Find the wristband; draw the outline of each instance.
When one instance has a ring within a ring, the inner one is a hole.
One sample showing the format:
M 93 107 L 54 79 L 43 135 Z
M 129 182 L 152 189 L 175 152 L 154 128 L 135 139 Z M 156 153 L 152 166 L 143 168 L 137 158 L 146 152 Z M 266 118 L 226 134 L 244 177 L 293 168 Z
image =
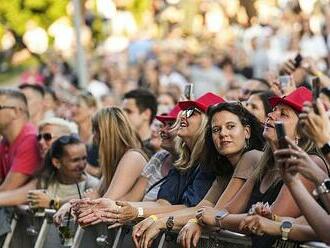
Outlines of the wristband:
M 60 198 L 58 197 L 57 196 L 54 203 L 54 207 L 57 211 L 59 209 L 61 204 L 60 203 Z
M 191 219 L 190 220 L 189 218 L 188 223 L 198 223 L 197 219 L 195 218 Z
M 137 217 L 139 218 L 143 218 L 144 214 L 144 211 L 142 207 L 138 207 L 137 209 L 138 213 Z
M 148 217 L 151 218 L 155 223 L 158 219 L 158 217 L 156 215 L 152 215 Z
M 313 74 L 318 77 L 324 76 L 322 75 L 324 74 L 320 71 L 318 71 Z

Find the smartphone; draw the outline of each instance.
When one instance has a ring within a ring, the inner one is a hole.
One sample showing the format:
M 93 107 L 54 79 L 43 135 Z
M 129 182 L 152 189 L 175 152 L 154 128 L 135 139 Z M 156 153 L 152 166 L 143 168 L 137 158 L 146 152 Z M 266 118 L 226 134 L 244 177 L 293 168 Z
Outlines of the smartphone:
M 282 75 L 284 76 L 280 76 L 279 79 L 281 89 L 285 89 L 288 85 L 291 79 L 292 78 L 288 75 Z
M 316 101 L 319 96 L 321 88 L 321 85 L 319 77 L 315 77 L 313 78 L 312 79 L 312 84 L 313 100 L 313 104 L 314 112 L 317 114 L 319 114 L 318 109 L 316 105 Z
M 302 57 L 300 53 L 298 53 L 296 57 L 294 59 L 294 64 L 295 68 L 298 68 L 299 67 L 301 63 L 303 58 Z
M 186 84 L 184 90 L 184 95 L 186 99 L 191 100 L 192 98 L 192 91 L 193 87 L 192 84 Z
M 286 136 L 284 127 L 283 122 L 275 122 L 275 128 L 277 136 L 278 142 L 278 148 L 281 149 L 289 148 L 288 144 L 285 138 L 285 136 Z

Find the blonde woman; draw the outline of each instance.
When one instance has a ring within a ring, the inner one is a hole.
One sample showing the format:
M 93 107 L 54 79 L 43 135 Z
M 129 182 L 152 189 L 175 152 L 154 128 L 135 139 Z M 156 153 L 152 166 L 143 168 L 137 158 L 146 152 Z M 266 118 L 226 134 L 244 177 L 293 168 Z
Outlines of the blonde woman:
M 84 225 L 93 224 L 101 221 L 109 223 L 117 222 L 121 223 L 138 218 L 144 218 L 152 216 L 145 221 L 154 221 L 155 214 L 159 214 L 184 208 L 186 206 L 195 206 L 204 196 L 212 184 L 214 177 L 214 172 L 205 170 L 199 162 L 204 144 L 204 134 L 207 123 L 207 117 L 205 113 L 209 105 L 224 101 L 223 99 L 210 93 L 209 92 L 195 101 L 188 101 L 180 104 L 180 108 L 184 110 L 180 116 L 180 126 L 178 131 L 178 135 L 181 139 L 178 145 L 178 158 L 174 164 L 174 168 L 171 169 L 166 179 L 160 187 L 157 202 L 116 202 L 116 204 L 122 208 L 114 207 L 114 202 L 109 199 L 104 198 L 93 201 L 85 201 L 83 205 L 79 210 L 78 222 Z

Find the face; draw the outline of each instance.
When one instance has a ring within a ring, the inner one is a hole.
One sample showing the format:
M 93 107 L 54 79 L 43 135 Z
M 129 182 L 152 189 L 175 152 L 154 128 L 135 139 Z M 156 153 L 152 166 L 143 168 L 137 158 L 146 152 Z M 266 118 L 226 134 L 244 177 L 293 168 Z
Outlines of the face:
M 269 113 L 265 123 L 265 127 L 264 130 L 263 135 L 267 141 L 273 142 L 277 142 L 277 138 L 275 128 L 275 121 L 279 121 L 283 122 L 286 133 L 286 134 L 289 138 L 294 139 L 297 137 L 297 130 L 296 132 L 298 121 L 298 117 L 294 110 L 290 107 L 286 105 L 278 105 L 274 107 L 273 111 Z
M 64 132 L 62 128 L 60 126 L 56 125 L 46 125 L 39 129 L 38 137 L 37 135 L 40 152 L 43 158 L 44 158 L 47 152 L 54 141 L 58 138 L 64 135 L 69 135 L 69 133 L 68 132 Z
M 188 138 L 193 138 L 196 134 L 197 131 L 200 127 L 202 120 L 202 114 L 200 110 L 193 108 L 192 109 L 188 109 L 182 112 L 181 116 L 180 117 L 180 124 L 179 129 L 177 135 L 183 139 Z
M 134 129 L 137 131 L 142 127 L 146 120 L 146 115 L 145 117 L 144 113 L 140 113 L 140 112 L 136 104 L 136 103 L 135 99 L 130 98 L 128 99 L 124 99 L 122 105 L 123 110 L 125 111 Z
M 167 121 L 165 122 L 164 122 L 162 127 L 160 130 L 161 143 L 161 147 L 166 150 L 171 149 L 175 146 L 175 138 L 177 137 L 178 127 L 179 129 L 179 124 L 174 121 Z
M 57 165 L 58 173 L 60 173 L 62 177 L 66 179 L 68 181 L 74 181 L 74 182 L 78 181 L 82 178 L 84 170 L 86 166 L 87 162 L 86 163 L 87 155 L 86 148 L 84 144 L 73 144 L 71 145 L 66 145 L 64 149 L 65 149 L 65 151 L 63 157 L 59 160 L 58 161 Z
M 50 93 L 46 93 L 44 98 L 44 102 L 45 110 L 54 110 L 56 106 L 56 103 L 53 97 Z
M 31 117 L 35 116 L 40 113 L 44 111 L 44 100 L 40 93 L 30 88 L 25 88 L 20 91 L 26 96 L 28 104 L 28 109 Z
M 90 108 L 83 99 L 78 99 L 75 105 L 73 106 L 72 111 L 72 118 L 75 122 L 80 123 L 91 118 L 92 115 L 94 111 L 94 108 Z
M 320 93 L 320 96 L 319 96 L 323 104 L 325 105 L 326 109 L 326 110 L 330 110 L 330 100 L 328 96 L 323 93 Z
M 244 127 L 238 117 L 238 116 L 228 111 L 222 111 L 215 114 L 212 119 L 211 123 L 212 137 L 214 144 L 217 150 L 221 155 L 226 156 L 230 156 L 236 154 L 240 152 L 245 148 L 246 144 L 246 140 L 250 138 L 250 127 Z
M 264 107 L 262 101 L 259 96 L 255 95 L 251 95 L 247 101 L 246 103 L 246 107 L 250 113 L 251 113 L 256 116 L 258 120 L 262 123 L 264 123 L 266 119 Z
M 0 106 L 2 107 L 0 110 L 0 133 L 11 125 L 12 121 L 16 118 L 17 110 L 15 107 L 17 107 L 17 105 L 15 101 L 5 96 L 0 96 Z
M 175 104 L 172 98 L 167 94 L 161 94 L 158 98 L 158 108 L 160 113 L 166 113 L 170 111 L 173 108 Z
M 150 142 L 153 147 L 157 150 L 159 150 L 161 145 L 160 130 L 163 126 L 163 124 L 159 121 L 155 119 L 151 125 L 151 138 Z

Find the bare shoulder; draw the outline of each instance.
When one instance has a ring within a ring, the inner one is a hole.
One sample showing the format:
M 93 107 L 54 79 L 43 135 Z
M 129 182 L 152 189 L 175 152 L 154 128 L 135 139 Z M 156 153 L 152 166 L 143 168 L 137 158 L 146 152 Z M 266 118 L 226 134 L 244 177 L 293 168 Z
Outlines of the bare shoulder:
M 251 150 L 247 152 L 242 155 L 241 161 L 259 162 L 257 161 L 259 161 L 263 153 L 262 151 L 255 150 Z
M 146 162 L 146 160 L 144 156 L 143 157 L 142 153 L 137 150 L 135 150 L 131 149 L 131 150 L 126 151 L 123 156 L 121 160 L 129 161 L 127 160 L 136 162 L 138 161 L 142 161 Z

